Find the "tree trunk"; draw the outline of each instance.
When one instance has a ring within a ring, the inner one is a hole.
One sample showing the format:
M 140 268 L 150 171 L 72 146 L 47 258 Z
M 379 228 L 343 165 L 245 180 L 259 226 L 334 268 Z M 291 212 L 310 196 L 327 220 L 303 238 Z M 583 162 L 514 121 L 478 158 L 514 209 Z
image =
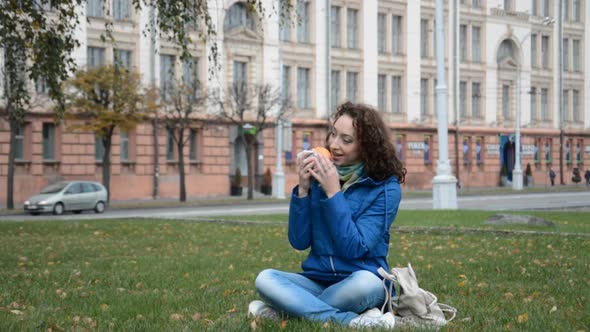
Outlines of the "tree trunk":
M 103 165 L 102 176 L 103 184 L 107 191 L 107 203 L 111 202 L 110 201 L 111 193 L 110 187 L 111 165 L 111 156 L 110 151 L 111 153 L 112 133 L 111 129 L 111 133 L 108 137 L 102 137 L 104 150 L 103 161 Z
M 13 120 L 9 122 L 10 128 L 10 135 L 9 158 L 8 164 L 7 185 L 7 205 L 6 205 L 8 209 L 14 209 L 14 175 L 15 171 L 16 137 L 16 124 Z
M 247 137 L 249 138 L 246 138 L 246 153 L 247 163 L 248 175 L 248 179 L 247 183 L 248 187 L 247 199 L 251 200 L 253 199 L 254 171 L 254 165 L 252 151 L 253 151 L 252 146 L 254 141 L 253 137 L 251 138 Z
M 183 154 L 184 148 L 184 133 L 182 127 L 179 131 L 178 136 L 179 138 L 177 142 L 178 160 L 179 173 L 180 201 L 182 202 L 186 202 L 186 194 L 185 177 L 184 152 Z

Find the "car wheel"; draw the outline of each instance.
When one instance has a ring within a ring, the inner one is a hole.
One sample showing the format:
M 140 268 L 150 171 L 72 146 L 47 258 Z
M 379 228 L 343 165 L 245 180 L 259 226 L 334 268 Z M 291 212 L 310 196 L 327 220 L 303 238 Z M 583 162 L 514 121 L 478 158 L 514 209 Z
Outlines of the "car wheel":
M 55 215 L 59 215 L 63 214 L 64 210 L 64 205 L 61 203 L 56 203 L 54 206 L 53 210 L 53 214 Z
M 101 201 L 98 201 L 94 209 L 96 213 L 103 213 L 105 209 L 105 203 Z

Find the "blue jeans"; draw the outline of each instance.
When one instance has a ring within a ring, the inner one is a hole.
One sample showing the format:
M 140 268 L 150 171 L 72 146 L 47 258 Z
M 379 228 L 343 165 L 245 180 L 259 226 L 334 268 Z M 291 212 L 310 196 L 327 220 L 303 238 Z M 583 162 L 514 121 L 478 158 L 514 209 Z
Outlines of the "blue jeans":
M 258 292 L 263 300 L 278 311 L 287 315 L 322 322 L 332 321 L 346 325 L 359 314 L 373 307 L 380 307 L 385 300 L 385 292 L 380 278 L 368 271 L 361 270 L 353 273 L 342 281 L 329 286 L 325 286 L 301 275 L 272 269 L 266 269 L 261 272 L 256 279 L 255 284 Z

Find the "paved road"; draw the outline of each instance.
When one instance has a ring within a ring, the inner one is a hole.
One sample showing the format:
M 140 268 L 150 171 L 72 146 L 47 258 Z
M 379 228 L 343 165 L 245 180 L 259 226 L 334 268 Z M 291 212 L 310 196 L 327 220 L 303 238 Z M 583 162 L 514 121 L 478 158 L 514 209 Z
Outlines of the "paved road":
M 114 209 L 108 210 L 103 214 L 88 212 L 79 215 L 71 214 L 66 214 L 62 216 L 45 215 L 41 216 L 17 215 L 7 216 L 0 216 L 0 221 L 41 220 L 107 219 L 130 218 L 188 218 L 227 215 L 242 215 L 288 213 L 288 205 L 284 203 L 257 203 L 227 206 L 155 208 L 133 209 Z M 458 204 L 460 209 L 485 210 L 493 210 L 497 211 L 508 210 L 528 210 L 551 209 L 585 211 L 590 212 L 590 192 L 577 192 L 575 193 L 544 193 L 514 194 L 459 197 Z M 432 198 L 408 198 L 403 200 L 400 209 L 432 209 Z

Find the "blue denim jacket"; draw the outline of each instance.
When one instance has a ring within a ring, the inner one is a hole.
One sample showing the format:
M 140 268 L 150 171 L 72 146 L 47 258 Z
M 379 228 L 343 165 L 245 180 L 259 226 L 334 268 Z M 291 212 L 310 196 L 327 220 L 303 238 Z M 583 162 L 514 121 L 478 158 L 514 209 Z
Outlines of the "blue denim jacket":
M 368 177 L 363 177 L 344 192 L 339 192 L 329 199 L 316 181 L 312 182 L 309 195 L 303 198 L 298 198 L 298 187 L 294 188 L 290 204 L 288 235 L 291 246 L 299 250 L 311 249 L 307 258 L 302 264 L 303 275 L 312 279 L 326 283 L 338 282 L 357 270 L 368 270 L 379 276 L 377 270 L 380 266 L 389 271 L 387 260 L 390 234 L 389 229 L 395 218 L 401 199 L 401 189 L 397 177 L 392 177 L 383 181 L 375 181 Z

